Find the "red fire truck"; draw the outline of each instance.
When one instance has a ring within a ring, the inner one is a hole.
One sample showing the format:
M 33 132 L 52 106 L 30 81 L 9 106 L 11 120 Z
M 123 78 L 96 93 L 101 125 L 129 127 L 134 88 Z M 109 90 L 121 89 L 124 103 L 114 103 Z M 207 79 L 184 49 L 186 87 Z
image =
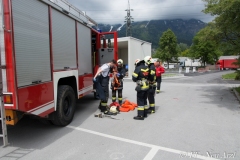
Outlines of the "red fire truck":
M 217 65 L 220 70 L 231 69 L 236 69 L 240 67 L 234 63 L 237 63 L 238 60 L 236 59 L 221 59 L 219 60 L 218 60 L 216 65 Z
M 93 88 L 92 78 L 98 67 L 102 64 L 118 58 L 117 49 L 117 32 L 109 32 L 101 33 L 91 27 L 98 24 L 85 14 L 66 1 L 62 0 L 1 0 L 1 29 L 0 28 L 1 52 L 2 90 L 7 124 L 14 125 L 24 115 L 33 115 L 47 119 L 56 125 L 63 126 L 67 125 L 73 120 L 76 104 L 76 99 L 92 92 Z M 106 36 L 113 38 L 115 42 L 106 44 Z

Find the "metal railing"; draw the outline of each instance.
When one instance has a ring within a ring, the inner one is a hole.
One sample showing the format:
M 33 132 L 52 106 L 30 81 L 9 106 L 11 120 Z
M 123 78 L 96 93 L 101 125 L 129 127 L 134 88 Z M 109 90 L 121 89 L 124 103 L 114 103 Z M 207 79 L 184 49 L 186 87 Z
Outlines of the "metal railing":
M 70 13 L 80 19 L 84 22 L 91 25 L 92 24 L 96 26 L 97 26 L 97 22 L 92 19 L 88 16 L 87 17 L 86 13 L 80 10 L 71 4 L 66 0 L 48 0 L 57 5 L 66 11 Z

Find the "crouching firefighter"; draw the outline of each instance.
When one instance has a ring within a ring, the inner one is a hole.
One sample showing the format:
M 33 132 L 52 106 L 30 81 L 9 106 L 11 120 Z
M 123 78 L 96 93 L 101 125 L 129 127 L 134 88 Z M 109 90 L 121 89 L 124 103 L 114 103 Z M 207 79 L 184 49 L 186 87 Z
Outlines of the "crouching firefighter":
M 148 97 L 149 105 L 145 106 L 145 109 L 148 109 L 148 113 L 155 113 L 155 99 L 156 83 L 156 71 L 155 66 L 153 60 L 150 56 L 146 56 L 144 59 L 145 63 L 148 65 L 149 69 L 149 74 L 150 72 L 149 79 L 149 84 Z
M 144 106 L 147 101 L 147 94 L 149 87 L 148 81 L 149 75 L 149 69 L 145 64 L 144 60 L 140 61 L 138 60 L 137 59 L 135 63 L 136 67 L 132 75 L 132 79 L 135 83 L 136 81 L 136 86 L 135 90 L 137 91 L 137 106 L 138 104 L 137 111 L 137 116 L 134 117 L 135 120 L 144 120 L 144 115 L 147 116 L 147 111 L 144 110 Z
M 111 85 L 112 93 L 112 102 L 116 102 L 117 98 L 118 99 L 118 103 L 119 103 L 121 107 L 122 103 L 122 97 L 123 83 L 123 79 L 125 76 L 125 70 L 123 66 L 123 60 L 121 59 L 120 58 L 117 62 L 117 72 L 115 76 L 114 74 Z M 118 98 L 117 96 L 118 93 Z
M 108 100 L 109 96 L 109 75 L 110 69 L 116 66 L 116 60 L 112 60 L 111 62 L 103 64 L 98 70 L 93 79 L 94 83 L 98 84 L 96 88 L 96 89 L 99 94 L 100 100 L 101 100 L 100 103 L 99 108 L 104 114 L 108 114 L 107 105 Z

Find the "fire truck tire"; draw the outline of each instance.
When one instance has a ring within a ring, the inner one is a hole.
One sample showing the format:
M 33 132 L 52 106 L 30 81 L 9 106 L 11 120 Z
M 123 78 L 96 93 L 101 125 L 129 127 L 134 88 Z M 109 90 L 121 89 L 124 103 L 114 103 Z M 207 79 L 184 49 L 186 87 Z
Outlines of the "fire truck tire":
M 53 117 L 52 122 L 54 125 L 63 126 L 65 126 L 71 123 L 72 119 L 73 119 L 76 106 L 76 98 L 73 90 L 72 87 L 71 87 L 67 85 L 62 85 L 58 87 L 57 105 L 57 110 L 53 113 Z

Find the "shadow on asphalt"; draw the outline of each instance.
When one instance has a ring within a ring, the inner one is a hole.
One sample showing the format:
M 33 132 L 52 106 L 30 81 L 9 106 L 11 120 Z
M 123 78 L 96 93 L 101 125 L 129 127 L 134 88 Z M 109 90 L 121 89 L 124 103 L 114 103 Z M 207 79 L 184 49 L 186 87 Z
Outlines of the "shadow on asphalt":
M 49 124 L 49 125 L 41 123 L 38 119 L 33 119 L 33 118 L 29 116 L 25 116 L 14 126 L 8 126 L 8 131 L 7 129 L 8 135 L 8 140 L 10 144 L 9 146 L 14 147 L 25 149 L 41 149 L 51 144 L 72 131 L 73 130 L 66 127 L 60 127 Z M 92 116 L 97 109 L 98 108 L 99 100 L 95 100 L 93 97 L 93 94 L 90 94 L 77 101 L 77 105 L 74 118 L 71 124 L 74 123 L 78 125 L 80 125 L 90 116 Z M 2 141 L 0 141 L 0 146 L 3 146 Z M 94 103 L 92 102 L 95 101 Z
M 233 111 L 240 111 L 240 104 L 237 98 L 231 88 L 221 87 L 222 86 L 218 87 L 206 87 L 202 89 L 201 88 L 201 92 L 203 89 L 205 94 L 200 95 L 206 98 L 211 100 L 209 101 L 203 101 L 202 103 L 210 104 L 214 104 L 221 108 L 226 108 Z M 236 104 L 238 105 L 233 105 Z

